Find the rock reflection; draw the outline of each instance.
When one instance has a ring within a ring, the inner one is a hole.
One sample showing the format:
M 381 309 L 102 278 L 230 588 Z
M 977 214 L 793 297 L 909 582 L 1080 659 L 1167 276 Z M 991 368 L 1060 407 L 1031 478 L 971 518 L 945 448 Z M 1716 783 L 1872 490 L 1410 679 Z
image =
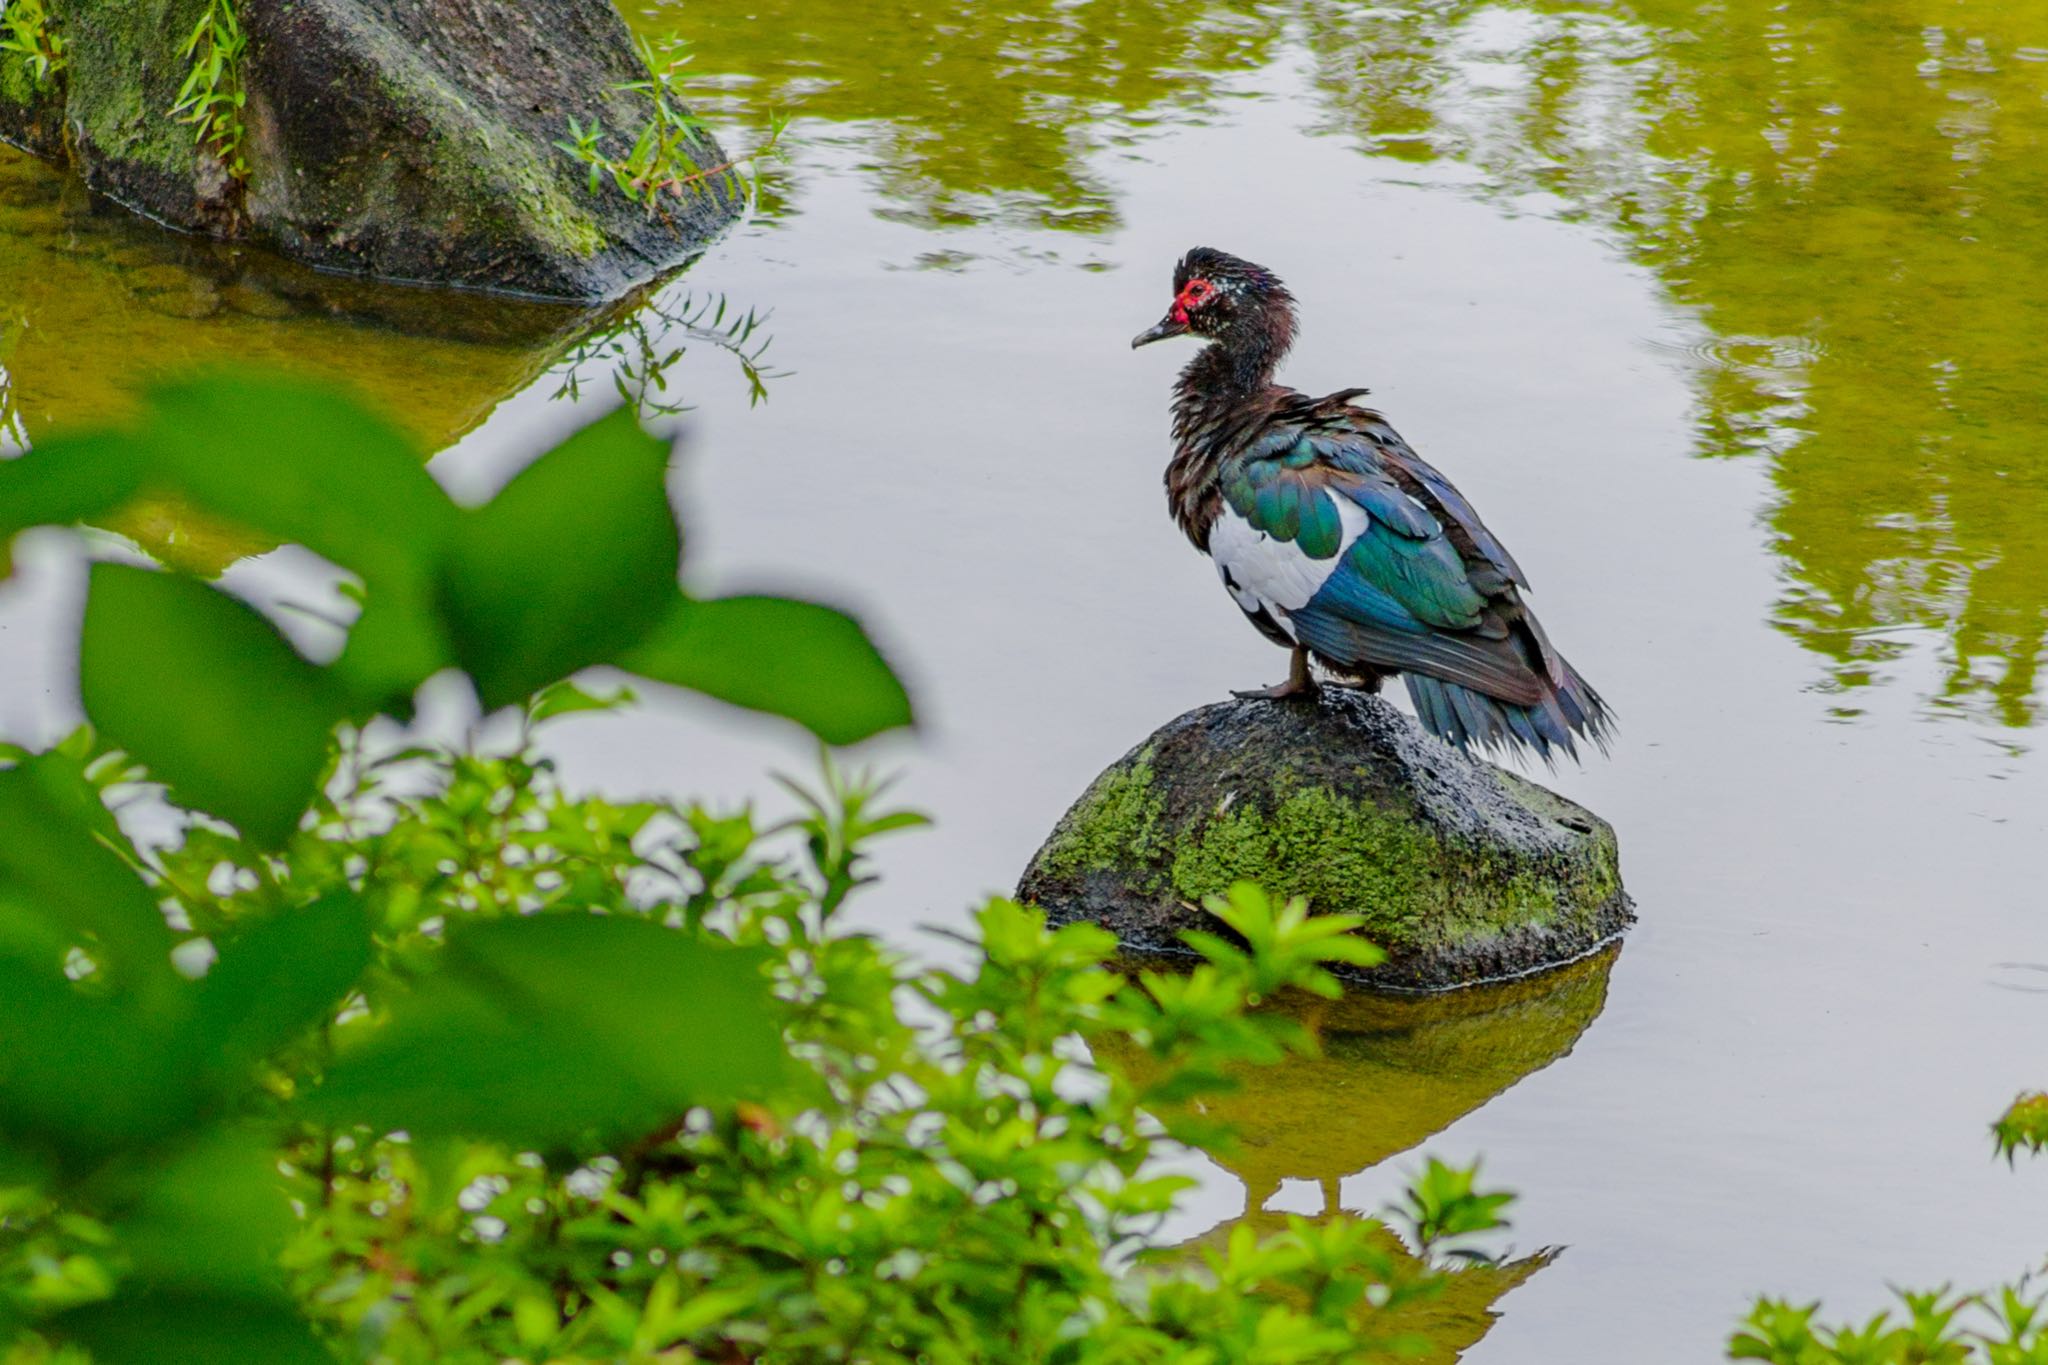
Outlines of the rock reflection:
M 293 266 L 261 251 L 205 243 L 163 231 L 91 202 L 76 182 L 16 152 L 0 150 L 0 294 L 12 316 L 0 328 L 12 413 L 21 439 L 30 441 L 58 426 L 100 423 L 121 415 L 151 378 L 199 366 L 279 367 L 347 383 L 401 423 L 428 449 L 441 449 L 474 428 L 503 397 L 537 378 L 570 339 L 594 324 L 588 311 L 497 297 L 366 283 Z
M 1304 999 L 1286 1005 L 1321 1038 L 1322 1056 L 1240 1071 L 1241 1089 L 1207 1104 L 1205 1114 L 1234 1128 L 1236 1142 L 1208 1154 L 1246 1184 L 1247 1213 L 1204 1234 L 1194 1245 L 1218 1245 L 1240 1224 L 1264 1234 L 1285 1229 L 1287 1215 L 1263 1209 L 1285 1180 L 1309 1180 L 1321 1185 L 1325 1212 L 1339 1208 L 1339 1182 L 1420 1143 L 1568 1053 L 1603 1008 L 1618 948 L 1556 970 L 1508 983 L 1428 996 L 1350 994 L 1339 1000 Z M 1493 1325 L 1495 1301 L 1548 1265 L 1556 1252 L 1545 1250 L 1523 1258 L 1461 1270 L 1445 1294 L 1415 1309 L 1402 1324 L 1430 1346 L 1417 1360 L 1452 1361 Z M 1146 1059 L 1136 1049 L 1107 1044 L 1098 1053 L 1100 1063 L 1147 1081 Z
M 767 366 L 765 318 L 717 297 L 659 285 L 597 309 L 463 291 L 418 288 L 320 273 L 259 250 L 180 237 L 93 202 L 75 180 L 0 145 L 0 456 L 25 449 L 50 430 L 118 422 L 151 381 L 198 368 L 281 369 L 344 385 L 397 423 L 417 444 L 424 458 L 449 447 L 480 425 L 506 397 L 552 377 L 557 398 L 575 401 L 593 379 L 608 396 L 613 386 L 652 415 L 686 407 L 672 373 L 689 350 L 714 350 L 736 364 L 757 402 L 777 373 Z M 273 545 L 201 516 L 173 500 L 146 500 L 128 508 L 110 524 L 163 562 L 208 575 Z

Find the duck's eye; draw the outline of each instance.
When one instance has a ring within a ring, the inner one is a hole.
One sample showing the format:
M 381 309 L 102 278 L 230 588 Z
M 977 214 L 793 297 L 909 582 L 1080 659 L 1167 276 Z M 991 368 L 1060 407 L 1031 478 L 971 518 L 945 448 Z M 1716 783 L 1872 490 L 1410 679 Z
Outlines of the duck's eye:
M 1177 321 L 1187 324 L 1191 312 L 1204 304 L 1218 293 L 1215 287 L 1206 279 L 1193 279 L 1183 286 L 1176 298 L 1172 314 Z

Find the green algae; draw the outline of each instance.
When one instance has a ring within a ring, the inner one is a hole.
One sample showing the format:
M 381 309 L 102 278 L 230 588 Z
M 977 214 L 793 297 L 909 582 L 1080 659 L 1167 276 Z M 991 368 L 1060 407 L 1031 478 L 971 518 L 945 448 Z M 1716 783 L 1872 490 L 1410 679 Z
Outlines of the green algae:
M 190 179 L 199 156 L 192 130 L 171 114 L 188 69 L 178 49 L 205 9 L 205 0 L 129 0 L 122 4 L 67 7 L 62 18 L 70 55 L 65 115 L 82 137 L 106 158 L 131 163 L 169 177 Z
M 1416 936 L 1416 924 L 1449 899 L 1442 882 L 1440 846 L 1408 816 L 1316 786 L 1289 791 L 1270 812 L 1251 802 L 1237 803 L 1181 837 L 1171 853 L 1167 880 L 1178 897 L 1196 903 L 1240 880 L 1254 881 L 1279 896 L 1304 896 L 1316 912 L 1354 914 L 1363 919 L 1365 936 L 1387 942 L 1409 942 Z
M 1050 869 L 1062 875 L 1108 870 L 1134 860 L 1141 862 L 1152 860 L 1165 801 L 1156 788 L 1148 754 L 1140 754 L 1127 769 L 1120 766 L 1089 790 L 1078 807 L 1059 828 L 1045 855 Z

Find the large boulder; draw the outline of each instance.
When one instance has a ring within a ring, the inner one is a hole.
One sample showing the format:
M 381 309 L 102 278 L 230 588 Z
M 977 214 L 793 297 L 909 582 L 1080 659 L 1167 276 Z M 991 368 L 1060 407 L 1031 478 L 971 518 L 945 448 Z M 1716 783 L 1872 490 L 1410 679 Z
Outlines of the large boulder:
M 649 74 L 611 0 L 236 0 L 247 47 L 235 69 L 245 96 L 242 177 L 171 114 L 192 61 L 180 51 L 206 8 L 206 0 L 45 0 L 66 47 L 63 69 L 41 81 L 18 54 L 0 61 L 0 137 L 44 156 L 67 155 L 92 190 L 180 229 L 272 244 L 297 261 L 397 280 L 491 288 L 553 298 L 591 300 L 613 298 L 690 259 L 731 222 L 744 203 L 738 180 L 727 170 L 650 211 L 605 181 L 593 191 L 586 167 L 554 144 L 568 138 L 571 119 L 606 129 L 605 150 L 621 157 L 650 117 L 648 96 L 624 88 Z M 727 159 L 709 134 L 697 134 L 691 161 L 709 169 Z
M 1135 952 L 1180 952 L 1182 929 L 1217 927 L 1199 904 L 1239 880 L 1256 881 L 1277 894 L 1306 897 L 1312 911 L 1360 915 L 1364 935 L 1388 951 L 1384 965 L 1350 974 L 1366 984 L 1402 989 L 1439 989 L 1501 979 L 1574 960 L 1615 939 L 1634 917 L 1621 883 L 1615 835 L 1605 821 L 1553 792 L 1443 744 L 1379 697 L 1327 687 L 1312 701 L 1241 700 L 1206 706 L 1174 720 L 1105 771 L 1062 818 L 1021 879 L 1018 897 L 1045 907 L 1054 923 L 1089 921 L 1111 929 Z

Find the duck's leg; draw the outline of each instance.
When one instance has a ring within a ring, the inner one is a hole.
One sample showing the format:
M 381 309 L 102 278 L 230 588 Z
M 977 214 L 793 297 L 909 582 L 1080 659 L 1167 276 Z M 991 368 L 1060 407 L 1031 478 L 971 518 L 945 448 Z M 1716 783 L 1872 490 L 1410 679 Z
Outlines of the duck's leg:
M 1233 695 L 1241 699 L 1263 699 L 1276 700 L 1294 697 L 1315 695 L 1317 685 L 1310 673 L 1308 649 L 1297 645 L 1292 652 L 1289 677 L 1284 682 L 1265 688 L 1233 691 Z

